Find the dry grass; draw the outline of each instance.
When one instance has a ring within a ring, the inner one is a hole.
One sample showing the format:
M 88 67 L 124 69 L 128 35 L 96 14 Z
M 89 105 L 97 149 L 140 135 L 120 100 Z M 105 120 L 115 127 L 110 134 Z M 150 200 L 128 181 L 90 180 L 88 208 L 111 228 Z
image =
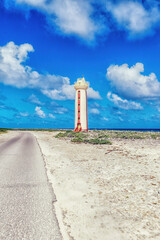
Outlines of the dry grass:
M 160 139 L 160 132 L 150 132 L 130 131 L 125 131 L 105 130 L 90 130 L 87 132 L 74 132 L 71 130 L 68 130 L 59 132 L 55 137 L 58 138 L 68 139 L 72 141 L 71 142 L 83 143 L 98 144 L 112 144 L 112 139 L 156 139 Z

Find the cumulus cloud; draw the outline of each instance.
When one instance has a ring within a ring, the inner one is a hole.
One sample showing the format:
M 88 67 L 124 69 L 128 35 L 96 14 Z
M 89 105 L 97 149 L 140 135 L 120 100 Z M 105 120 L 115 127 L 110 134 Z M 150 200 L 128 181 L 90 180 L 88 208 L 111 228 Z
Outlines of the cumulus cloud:
M 35 109 L 36 114 L 41 118 L 45 118 L 46 116 L 46 115 L 43 110 L 40 109 L 42 108 L 37 106 Z
M 28 53 L 34 51 L 33 46 L 27 43 L 18 46 L 13 42 L 9 42 L 8 44 L 0 48 L 0 81 L 6 85 L 13 86 L 19 88 L 33 88 L 38 89 L 44 94 L 50 98 L 57 100 L 74 99 L 75 91 L 74 86 L 70 84 L 70 79 L 67 77 L 59 76 L 48 74 L 43 75 L 38 72 L 33 70 L 30 66 L 25 65 L 25 61 L 28 57 Z M 89 88 L 89 97 L 93 99 L 101 98 L 100 97 L 99 93 L 91 88 Z M 33 94 L 28 100 L 39 105 L 43 105 L 42 104 Z
M 90 108 L 90 113 L 97 115 L 101 114 L 100 113 L 100 111 L 96 108 L 92 108 L 91 110 Z
M 113 26 L 120 30 L 124 30 L 128 32 L 130 37 L 140 37 L 145 36 L 154 32 L 157 26 L 160 25 L 160 14 L 159 7 L 157 1 L 152 0 L 147 0 L 142 3 L 141 1 L 127 0 L 118 1 L 110 0 L 105 1 L 103 0 L 88 0 L 90 1 L 82 0 L 52 0 L 48 1 L 44 0 L 13 0 L 16 7 L 20 7 L 26 10 L 26 6 L 28 6 L 28 9 L 35 9 L 39 11 L 45 15 L 48 22 L 57 32 L 62 34 L 69 35 L 74 35 L 86 40 L 87 42 L 94 41 L 97 35 L 105 34 L 112 30 Z M 7 0 L 4 2 L 8 2 Z
M 13 85 L 17 87 L 23 87 L 27 86 L 28 78 L 29 77 L 32 81 L 36 74 L 33 70 L 33 73 L 30 68 L 26 66 L 25 68 L 22 63 L 26 60 L 28 53 L 28 52 L 32 52 L 34 51 L 32 45 L 28 44 L 23 44 L 19 46 L 15 45 L 14 42 L 9 42 L 6 46 L 0 47 L 0 81 L 6 84 L 7 85 Z
M 143 108 L 140 103 L 135 102 L 133 101 L 129 101 L 125 99 L 120 98 L 118 95 L 114 94 L 113 95 L 110 91 L 109 93 L 108 91 L 107 98 L 111 101 L 117 106 L 120 108 L 127 110 L 131 109 L 136 110 L 142 110 Z
M 117 3 L 111 1 L 107 1 L 107 11 L 109 11 L 119 28 L 124 30 L 128 32 L 130 37 L 140 37 L 153 33 L 154 30 L 160 20 L 160 12 L 157 6 L 153 4 L 149 4 L 147 9 L 142 3 L 135 1 L 121 1 Z
M 65 100 L 65 97 L 62 95 L 60 90 L 54 89 L 52 90 L 42 90 L 42 93 L 48 97 L 55 100 Z
M 42 90 L 42 93 L 52 99 L 57 100 L 63 100 L 68 99 L 73 100 L 75 98 L 75 94 L 74 85 L 70 85 L 68 81 L 68 84 L 66 84 L 62 85 L 59 89 L 55 89 L 51 90 L 50 89 L 46 90 Z
M 93 90 L 93 88 L 89 87 L 87 93 L 88 98 L 93 99 L 101 99 L 101 97 L 98 91 Z
M 22 88 L 26 87 L 33 88 L 45 89 L 52 88 L 57 88 L 63 84 L 69 84 L 69 79 L 65 77 L 52 75 L 48 74 L 47 75 L 43 75 L 37 72 L 38 71 L 33 71 L 32 68 L 24 64 L 24 63 L 28 56 L 28 53 L 34 51 L 33 46 L 27 43 L 26 44 L 22 44 L 19 46 L 17 45 L 13 42 L 9 42 L 8 44 L 2 47 L 0 47 L 0 82 L 5 83 L 3 84 L 14 86 L 18 88 Z
M 74 85 L 64 84 L 59 90 L 55 89 L 51 90 L 42 90 L 42 93 L 50 98 L 54 100 L 66 100 L 64 99 L 74 100 L 75 98 L 75 92 Z M 87 93 L 88 98 L 91 99 L 101 99 L 101 97 L 98 91 L 93 90 L 93 88 L 89 87 Z
M 108 67 L 106 76 L 107 78 L 111 83 L 111 84 L 115 89 L 118 93 L 120 95 L 128 99 L 152 98 L 159 98 L 160 96 L 160 83 L 154 73 L 149 74 L 148 76 L 143 74 L 144 70 L 144 65 L 141 63 L 136 63 L 138 64 L 131 66 L 133 67 L 129 67 L 128 64 L 124 64 L 119 66 L 117 65 L 112 65 Z
M 8 6 L 12 3 L 12 8 L 14 4 L 17 8 L 25 10 L 35 9 L 45 15 L 47 22 L 58 34 L 62 34 L 68 36 L 75 36 L 80 38 L 84 40 L 88 43 L 92 43 L 95 42 L 97 36 L 102 35 L 106 35 L 114 29 L 119 30 L 123 30 L 127 32 L 130 38 L 143 37 L 153 33 L 159 27 L 160 23 L 160 12 L 159 8 L 158 1 L 154 0 L 137 1 L 133 0 L 87 0 L 27 0 L 4 0 Z
M 48 1 L 44 0 L 12 0 L 14 1 L 16 6 L 21 6 L 26 5 L 31 9 L 35 9 L 41 12 L 46 15 L 47 20 L 51 26 L 58 30 L 56 31 L 67 35 L 75 35 L 80 37 L 88 41 L 93 41 L 98 33 L 101 32 L 102 26 L 91 17 L 94 11 L 94 9 L 92 3 L 94 1 L 78 0 L 52 0 Z

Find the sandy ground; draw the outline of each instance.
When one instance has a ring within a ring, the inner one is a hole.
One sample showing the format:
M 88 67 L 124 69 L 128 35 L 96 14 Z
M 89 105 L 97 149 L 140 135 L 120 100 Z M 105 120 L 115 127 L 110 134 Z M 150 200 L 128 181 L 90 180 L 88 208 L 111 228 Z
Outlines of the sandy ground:
M 7 141 L 13 137 L 15 137 L 15 132 L 13 131 L 9 131 L 6 133 L 0 133 L 0 144 L 2 144 Z
M 112 140 L 113 144 L 104 146 L 96 145 L 71 143 L 69 140 L 62 140 L 54 138 L 55 132 L 33 132 L 38 141 L 45 158 L 48 177 L 53 187 L 57 200 L 55 205 L 58 219 L 60 225 L 64 240 L 143 240 L 160 240 L 160 145 L 160 141 L 151 139 L 141 140 Z

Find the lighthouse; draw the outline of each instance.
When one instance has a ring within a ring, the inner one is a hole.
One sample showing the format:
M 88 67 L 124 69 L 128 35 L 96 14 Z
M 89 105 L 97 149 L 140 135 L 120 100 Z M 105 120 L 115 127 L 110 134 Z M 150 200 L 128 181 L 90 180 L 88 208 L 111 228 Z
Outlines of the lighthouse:
M 87 92 L 88 84 L 86 82 L 84 77 L 82 78 L 78 78 L 76 83 L 75 83 L 74 87 L 76 91 L 75 100 L 75 130 L 73 131 L 88 131 L 88 127 L 87 110 Z

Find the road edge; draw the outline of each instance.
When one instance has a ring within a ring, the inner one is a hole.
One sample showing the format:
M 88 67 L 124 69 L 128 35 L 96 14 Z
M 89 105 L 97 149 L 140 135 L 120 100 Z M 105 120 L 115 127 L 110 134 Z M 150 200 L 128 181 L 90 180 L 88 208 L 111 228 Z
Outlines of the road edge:
M 62 222 L 61 224 L 60 214 L 61 216 L 60 211 L 60 210 L 61 209 L 57 208 L 57 200 L 54 190 L 52 182 L 51 184 L 47 171 L 48 173 L 47 164 L 46 166 L 45 156 L 43 154 L 42 149 L 38 140 L 36 136 L 31 131 L 31 133 L 35 138 L 37 143 L 40 150 L 41 155 L 42 157 L 45 170 L 46 178 L 47 178 L 47 182 L 49 189 L 50 193 L 51 191 L 52 201 L 52 212 L 53 216 L 55 214 L 57 226 L 58 226 L 59 232 L 61 236 L 61 239 L 63 240 L 67 240 L 69 239 L 65 239 L 63 235 L 63 230 L 61 226 Z

